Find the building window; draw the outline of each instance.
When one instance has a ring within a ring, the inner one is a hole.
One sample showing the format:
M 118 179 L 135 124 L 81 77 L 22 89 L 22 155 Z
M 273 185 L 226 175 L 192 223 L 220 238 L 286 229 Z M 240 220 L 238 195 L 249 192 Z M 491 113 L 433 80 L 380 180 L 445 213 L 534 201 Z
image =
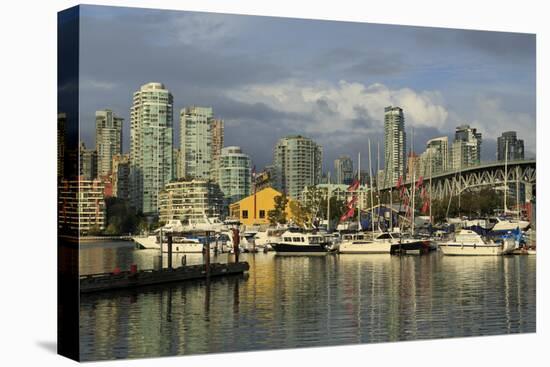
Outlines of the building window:
M 248 219 L 248 210 L 243 210 L 242 213 L 242 218 L 244 219 Z
M 259 217 L 260 219 L 264 219 L 265 217 L 265 210 L 259 210 Z

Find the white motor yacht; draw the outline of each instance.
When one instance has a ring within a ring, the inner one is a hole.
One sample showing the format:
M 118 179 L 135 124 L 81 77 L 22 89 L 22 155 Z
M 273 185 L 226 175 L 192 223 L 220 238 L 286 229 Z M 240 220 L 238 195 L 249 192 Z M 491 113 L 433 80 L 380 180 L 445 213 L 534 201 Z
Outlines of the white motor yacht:
M 492 240 L 485 240 L 477 233 L 471 230 L 462 229 L 456 236 L 454 240 L 439 243 L 439 248 L 444 255 L 482 255 L 489 256 L 502 255 L 510 253 L 515 249 L 516 245 L 513 238 L 505 238 L 500 241 L 496 242 Z

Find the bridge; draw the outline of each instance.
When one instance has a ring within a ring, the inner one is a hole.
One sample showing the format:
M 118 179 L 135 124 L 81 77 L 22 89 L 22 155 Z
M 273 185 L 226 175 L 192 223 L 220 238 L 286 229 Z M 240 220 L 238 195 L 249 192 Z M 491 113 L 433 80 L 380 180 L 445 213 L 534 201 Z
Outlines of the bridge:
M 487 162 L 479 165 L 467 167 L 457 170 L 452 170 L 437 174 L 431 176 L 431 197 L 434 199 L 441 199 L 451 196 L 455 196 L 469 189 L 487 187 L 504 187 L 505 175 L 505 171 L 507 171 L 507 186 L 517 183 L 524 186 L 526 200 L 530 200 L 533 195 L 533 190 L 536 183 L 536 159 L 531 159 L 527 160 L 519 160 L 509 161 L 505 170 L 505 161 Z M 430 176 L 423 176 L 425 186 L 429 189 Z M 410 190 L 411 184 L 410 180 L 404 183 L 407 192 Z M 381 190 L 389 190 L 391 187 L 395 189 L 397 185 L 381 187 Z

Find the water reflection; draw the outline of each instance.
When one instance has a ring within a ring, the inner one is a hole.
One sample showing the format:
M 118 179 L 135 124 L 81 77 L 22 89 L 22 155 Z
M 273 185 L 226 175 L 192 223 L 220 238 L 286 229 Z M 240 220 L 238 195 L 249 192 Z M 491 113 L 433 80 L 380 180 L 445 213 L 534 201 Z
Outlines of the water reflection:
M 405 340 L 476 335 L 488 335 L 535 331 L 535 258 L 527 256 L 505 257 L 444 257 L 437 254 L 425 256 L 352 255 L 280 257 L 272 254 L 255 254 L 242 257 L 251 264 L 248 275 L 125 291 L 85 295 L 81 299 L 81 319 L 82 353 L 86 360 L 296 347 Z M 122 245 L 97 249 L 90 248 L 81 253 L 81 271 L 96 272 L 107 271 L 115 265 L 123 267 L 135 262 L 144 267 L 152 263 L 153 254 Z M 199 253 L 188 258 L 188 263 L 203 261 Z M 218 261 L 227 261 L 227 255 L 220 255 Z

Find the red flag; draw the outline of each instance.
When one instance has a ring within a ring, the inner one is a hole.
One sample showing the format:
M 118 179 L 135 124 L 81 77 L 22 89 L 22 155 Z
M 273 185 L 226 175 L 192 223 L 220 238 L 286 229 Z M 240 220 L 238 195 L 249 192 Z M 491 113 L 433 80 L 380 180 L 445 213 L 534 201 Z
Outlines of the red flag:
M 418 188 L 422 185 L 423 181 L 423 177 L 421 176 L 420 176 L 416 185 L 416 188 Z
M 420 195 L 422 199 L 425 199 L 426 197 L 426 189 L 427 188 L 423 187 Z
M 403 183 L 402 180 L 402 176 L 399 176 L 399 177 L 396 184 L 396 188 L 399 189 L 400 189 Z
M 352 191 L 356 191 L 358 188 L 359 186 L 359 182 L 355 177 L 352 183 L 347 189 L 348 192 Z
M 409 202 L 409 198 L 407 197 L 405 197 L 404 200 L 404 206 L 408 206 Z
M 421 212 L 424 214 L 428 212 L 429 206 L 429 202 L 427 201 L 425 201 L 421 209 Z
M 405 186 L 401 186 L 400 193 L 400 194 L 401 199 L 404 195 L 406 188 Z
M 354 215 L 354 208 L 349 208 L 347 212 L 342 215 L 340 219 L 340 222 L 342 222 L 350 218 Z
M 348 208 L 352 208 L 356 203 L 358 199 L 357 196 L 354 195 L 347 204 L 347 205 Z

